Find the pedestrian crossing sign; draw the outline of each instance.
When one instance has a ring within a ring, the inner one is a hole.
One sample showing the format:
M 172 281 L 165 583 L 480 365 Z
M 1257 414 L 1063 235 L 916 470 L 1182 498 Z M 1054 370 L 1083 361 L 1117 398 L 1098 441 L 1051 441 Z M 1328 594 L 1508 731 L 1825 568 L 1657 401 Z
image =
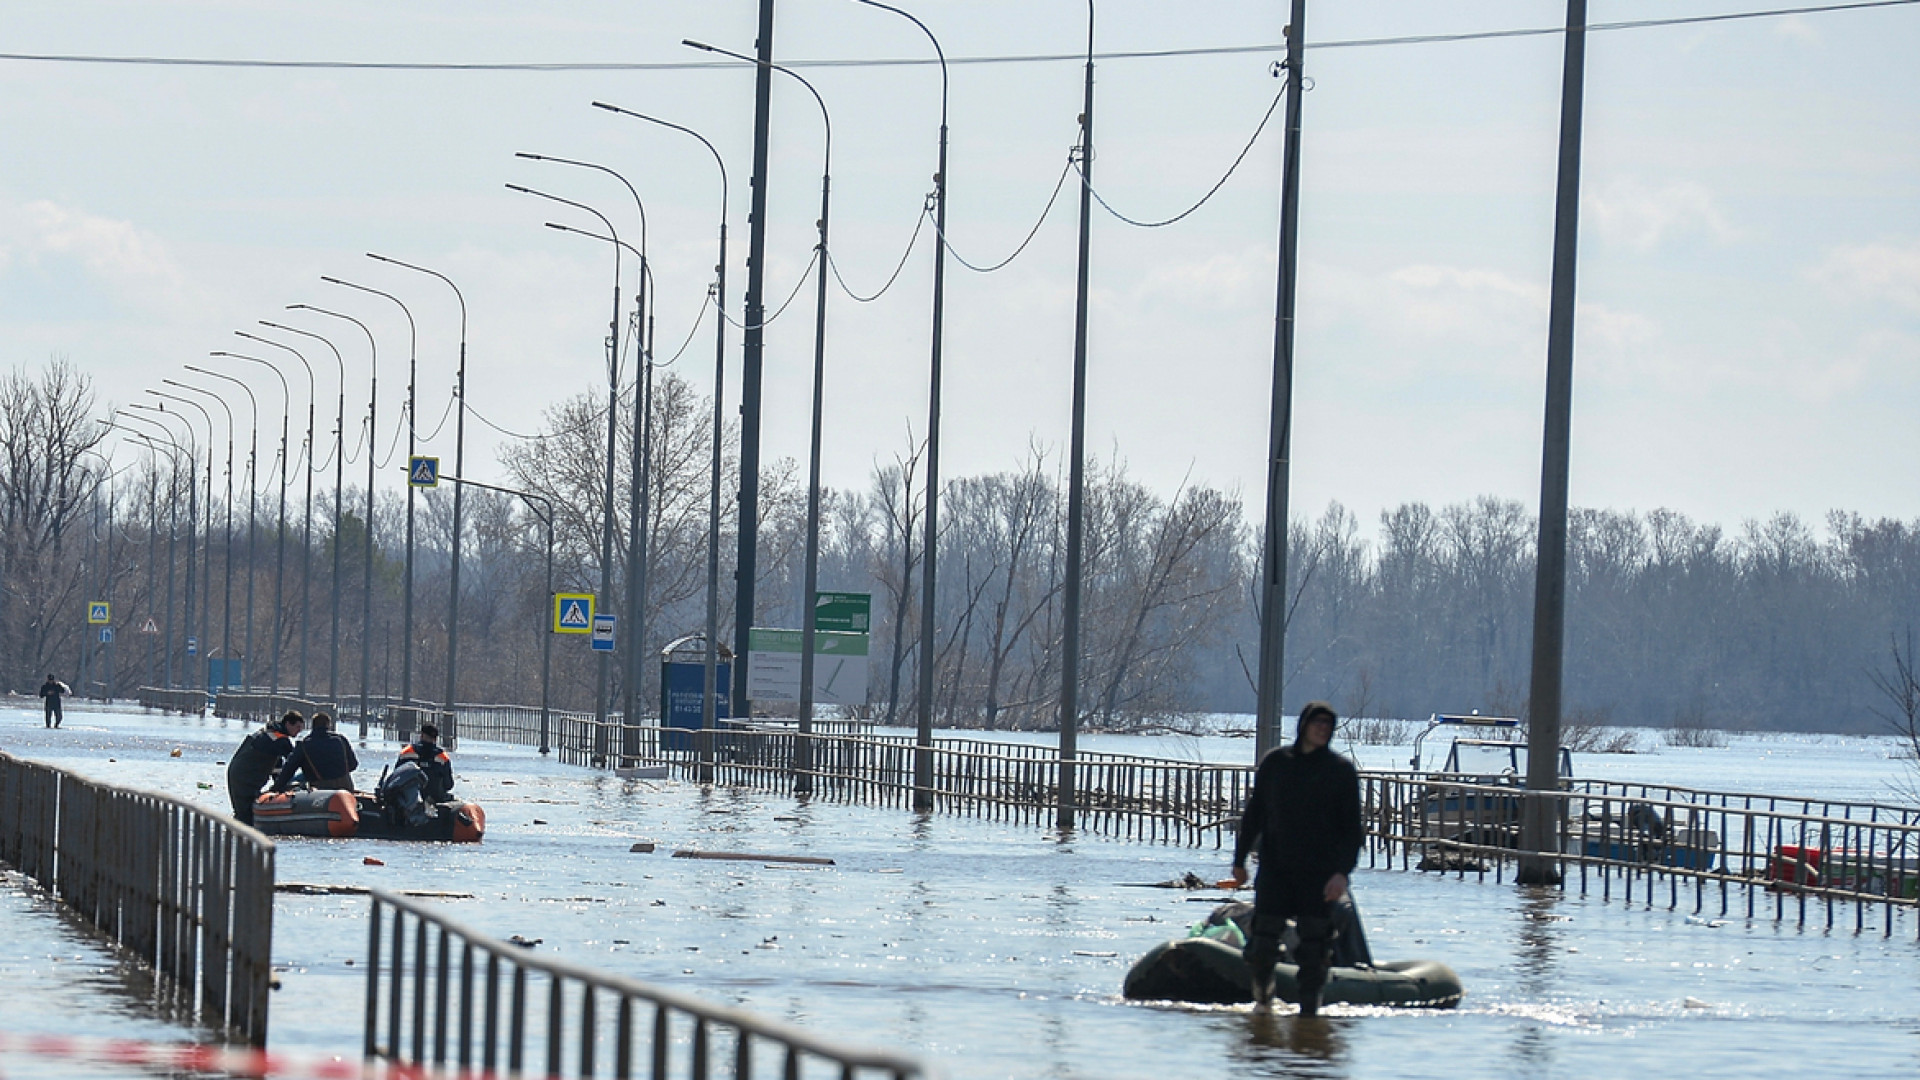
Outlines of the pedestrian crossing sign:
M 103 625 L 110 623 L 110 603 L 102 601 L 89 602 L 88 609 L 88 624 Z
M 422 487 L 427 488 L 436 487 L 438 483 L 439 458 L 427 456 L 414 456 L 409 458 L 409 485 L 413 487 Z
M 586 593 L 555 593 L 554 598 L 554 608 L 552 632 L 587 634 L 592 632 L 595 608 L 595 595 Z

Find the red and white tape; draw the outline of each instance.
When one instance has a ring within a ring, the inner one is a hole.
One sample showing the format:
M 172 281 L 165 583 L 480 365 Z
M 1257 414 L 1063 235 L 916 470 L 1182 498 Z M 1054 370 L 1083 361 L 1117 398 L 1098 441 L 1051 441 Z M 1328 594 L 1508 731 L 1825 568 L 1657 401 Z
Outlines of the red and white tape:
M 85 1036 L 9 1033 L 0 1030 L 0 1079 L 5 1075 L 5 1062 L 10 1058 L 28 1057 L 40 1060 L 114 1065 L 134 1069 L 158 1069 L 243 1077 L 336 1080 L 484 1080 L 489 1074 L 474 1070 L 439 1069 L 378 1060 L 369 1062 L 337 1056 L 303 1055 L 203 1044 L 154 1042 Z

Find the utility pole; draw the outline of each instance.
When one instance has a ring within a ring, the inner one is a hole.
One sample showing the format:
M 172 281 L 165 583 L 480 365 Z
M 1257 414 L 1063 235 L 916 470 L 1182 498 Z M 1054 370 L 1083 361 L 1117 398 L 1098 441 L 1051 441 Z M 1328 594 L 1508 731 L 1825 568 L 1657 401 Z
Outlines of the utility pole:
M 732 716 L 750 718 L 752 714 L 746 687 L 757 561 L 757 510 L 763 356 L 765 217 L 767 199 L 771 85 L 773 54 L 774 0 L 759 0 L 753 161 L 750 194 L 748 277 L 746 288 L 741 410 L 735 627 Z
M 1063 830 L 1074 827 L 1077 798 L 1077 704 L 1085 475 L 1085 411 L 1090 273 L 1090 226 L 1094 85 L 1094 8 L 1089 0 L 1088 39 L 1080 145 L 1076 153 L 1082 178 L 1080 199 L 1076 305 L 1065 573 L 1063 596 L 1063 641 L 1059 725 L 1059 780 L 1055 824 Z M 922 642 L 922 649 L 932 649 L 934 642 Z
M 1519 881 L 1523 884 L 1549 884 L 1559 881 L 1559 870 L 1550 856 L 1559 850 L 1557 805 L 1547 793 L 1558 791 L 1558 751 L 1561 721 L 1572 374 L 1586 15 L 1586 0 L 1569 0 L 1565 35 L 1557 197 L 1551 284 L 1543 452 L 1528 727 L 1527 796 L 1523 810 Z
M 1292 0 L 1290 22 L 1286 29 L 1286 133 L 1283 164 L 1279 264 L 1267 484 L 1267 511 L 1264 528 L 1255 753 L 1255 763 L 1281 744 L 1283 707 L 1290 474 L 1290 432 L 1297 265 L 1305 0 Z

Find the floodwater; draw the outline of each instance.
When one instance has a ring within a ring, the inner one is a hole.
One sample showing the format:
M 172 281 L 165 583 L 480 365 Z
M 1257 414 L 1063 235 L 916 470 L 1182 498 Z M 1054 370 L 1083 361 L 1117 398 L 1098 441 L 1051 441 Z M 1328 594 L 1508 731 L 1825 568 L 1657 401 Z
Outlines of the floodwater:
M 288 839 L 278 845 L 278 880 L 473 893 L 445 903 L 459 920 L 494 935 L 538 938 L 545 953 L 752 1009 L 843 1040 L 919 1052 L 954 1078 L 1616 1076 L 1645 1073 L 1740 1077 L 1785 1069 L 1818 1075 L 1910 1077 L 1920 1072 L 1920 934 L 1912 911 L 1897 917 L 1892 937 L 1840 929 L 1692 913 L 1472 879 L 1361 868 L 1354 885 L 1376 958 L 1442 960 L 1461 974 L 1468 996 L 1455 1011 L 1397 1011 L 1333 1006 L 1323 1021 L 1253 1016 L 1244 1008 L 1183 1008 L 1125 1003 L 1117 992 L 1131 959 L 1204 915 L 1214 894 L 1141 887 L 1191 871 L 1209 880 L 1225 875 L 1226 853 L 1081 835 L 1064 838 L 1044 828 L 837 804 L 670 781 L 630 781 L 545 760 L 525 749 L 468 742 L 455 757 L 463 794 L 487 807 L 489 835 L 480 846 Z M 71 711 L 62 731 L 45 732 L 36 714 L 0 710 L 0 748 L 118 783 L 164 791 L 225 808 L 221 765 L 245 729 L 234 722 Z M 284 895 L 276 905 L 273 1049 L 308 1054 L 354 1053 L 359 1041 L 368 902 L 364 897 Z M 1883 740 L 1735 738 L 1727 748 L 1577 758 L 1581 773 L 1803 795 L 1884 799 L 1907 767 Z M 832 857 L 831 868 L 672 859 L 680 848 Z M 1238 739 L 1217 756 L 1103 736 L 1090 748 L 1233 761 L 1251 750 Z M 1406 747 L 1360 747 L 1365 765 L 1405 763 Z M 361 754 L 369 779 L 398 747 L 374 741 Z M 59 1018 L 37 1012 L 21 1022 L 57 1026 Z M 656 853 L 630 853 L 635 840 L 655 841 Z

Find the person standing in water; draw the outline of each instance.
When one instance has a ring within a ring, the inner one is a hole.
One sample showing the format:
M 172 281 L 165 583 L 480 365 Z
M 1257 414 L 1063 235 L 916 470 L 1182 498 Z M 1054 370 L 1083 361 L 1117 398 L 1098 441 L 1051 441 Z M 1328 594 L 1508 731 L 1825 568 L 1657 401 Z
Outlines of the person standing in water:
M 39 690 L 39 695 L 44 701 L 44 711 L 45 727 L 56 728 L 60 727 L 63 717 L 62 696 L 71 694 L 71 687 L 57 679 L 53 673 L 48 673 L 46 681 Z
M 1328 747 L 1338 717 L 1328 703 L 1315 701 L 1302 708 L 1293 745 L 1272 750 L 1259 764 L 1236 840 L 1231 876 L 1237 885 L 1246 884 L 1248 855 L 1259 852 L 1252 936 L 1244 952 L 1250 968 L 1256 1009 L 1270 1009 L 1274 973 L 1287 920 L 1295 920 L 1300 942 L 1296 954 L 1300 1015 L 1316 1016 L 1331 963 L 1334 932 L 1333 906 L 1346 892 L 1363 840 L 1357 771 L 1348 760 Z

